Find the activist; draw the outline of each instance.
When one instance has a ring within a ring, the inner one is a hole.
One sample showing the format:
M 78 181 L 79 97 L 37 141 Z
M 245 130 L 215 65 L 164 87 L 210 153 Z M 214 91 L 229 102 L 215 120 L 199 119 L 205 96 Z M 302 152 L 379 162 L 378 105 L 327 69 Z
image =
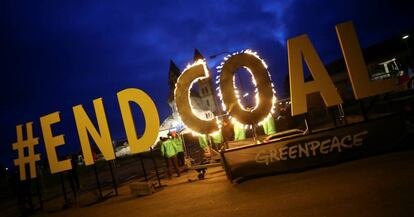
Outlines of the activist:
M 205 158 L 210 158 L 211 156 L 209 145 L 208 138 L 206 135 L 199 135 L 198 139 L 199 141 L 200 148 L 204 151 L 203 156 Z
M 175 149 L 175 147 L 174 143 L 171 138 L 160 137 L 161 145 L 161 153 L 162 155 L 165 159 L 167 164 L 168 172 L 168 178 L 171 179 L 172 177 L 172 169 L 171 167 L 173 166 L 177 174 L 177 177 L 180 177 L 180 173 L 177 162 L 177 156 L 176 158 L 177 153 Z
M 228 142 L 233 140 L 234 134 L 233 127 L 230 121 L 227 118 L 223 120 L 223 123 L 221 131 L 222 131 L 222 135 L 224 140 L 224 142 Z
M 270 135 L 273 134 L 277 132 L 276 129 L 275 122 L 273 116 L 268 117 L 265 121 L 264 120 L 263 127 L 264 132 L 266 135 Z
M 178 132 L 173 131 L 171 134 L 172 136 L 172 140 L 174 143 L 175 150 L 177 154 L 178 165 L 181 167 L 182 166 L 184 166 L 185 161 L 184 154 L 184 150 L 183 143 L 180 137 L 177 133 Z
M 219 132 L 215 133 L 212 135 L 211 136 L 213 145 L 216 150 L 220 150 L 223 142 L 223 138 L 221 130 Z
M 234 127 L 234 141 L 237 141 L 246 139 L 246 131 L 242 124 L 238 123 L 235 123 L 233 129 Z
M 72 154 L 69 154 L 65 157 L 71 161 L 72 168 L 73 169 L 66 172 L 67 174 L 67 178 L 75 200 L 76 200 L 77 196 L 77 191 L 81 190 L 80 189 L 79 177 L 78 176 L 77 170 L 76 155 Z

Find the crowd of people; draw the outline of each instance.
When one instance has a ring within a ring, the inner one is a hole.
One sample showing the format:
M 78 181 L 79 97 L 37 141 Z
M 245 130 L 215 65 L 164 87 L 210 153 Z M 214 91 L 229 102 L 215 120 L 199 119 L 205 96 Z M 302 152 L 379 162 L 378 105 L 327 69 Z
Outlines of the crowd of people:
M 221 150 L 223 146 L 226 142 L 233 141 L 237 141 L 246 139 L 246 128 L 242 125 L 238 123 L 233 124 L 228 120 L 224 120 L 222 127 L 220 131 L 210 135 L 199 135 L 198 138 L 199 147 L 203 150 L 203 159 L 210 159 L 211 157 L 212 148 L 215 150 Z M 173 170 L 174 169 L 178 178 L 180 175 L 180 167 L 185 166 L 185 149 L 182 137 L 175 131 L 171 131 L 166 137 L 160 137 L 160 145 L 161 153 L 165 160 L 167 165 L 168 171 L 168 176 L 171 180 L 172 176 Z M 273 117 L 270 117 L 264 121 L 262 125 L 264 134 L 268 135 L 276 133 L 276 129 L 275 124 Z

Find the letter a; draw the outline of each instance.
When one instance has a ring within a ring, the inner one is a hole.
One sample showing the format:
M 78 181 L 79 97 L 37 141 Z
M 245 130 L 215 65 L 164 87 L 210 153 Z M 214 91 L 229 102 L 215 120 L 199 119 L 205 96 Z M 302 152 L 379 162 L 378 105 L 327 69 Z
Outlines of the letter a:
M 290 83 L 291 103 L 291 110 L 292 116 L 302 114 L 307 112 L 307 95 L 312 93 L 319 92 L 323 99 L 326 106 L 328 107 L 341 104 L 342 100 L 330 78 L 328 73 L 310 41 L 307 35 L 302 35 L 289 40 L 287 41 L 289 65 Z M 313 81 L 305 82 L 302 61 L 302 55 L 313 77 Z

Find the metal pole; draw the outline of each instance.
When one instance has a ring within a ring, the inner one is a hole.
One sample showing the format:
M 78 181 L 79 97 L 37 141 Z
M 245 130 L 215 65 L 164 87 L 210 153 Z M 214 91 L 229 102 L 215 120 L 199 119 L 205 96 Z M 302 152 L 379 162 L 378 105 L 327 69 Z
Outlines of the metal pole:
M 40 183 L 39 176 L 36 180 L 36 190 L 39 203 L 40 209 L 43 209 L 43 203 L 40 187 Z
M 365 122 L 366 121 L 368 120 L 368 118 L 364 104 L 362 99 L 360 99 L 359 101 L 358 99 L 360 106 L 360 108 Z
M 108 162 L 109 167 L 112 180 L 113 186 L 116 196 L 118 196 L 118 188 L 116 178 L 114 174 L 113 168 L 112 167 L 112 163 L 116 164 L 115 163 L 115 161 L 113 160 L 109 161 Z
M 340 104 L 339 103 L 338 108 L 340 115 L 341 119 L 345 125 L 346 123 L 347 125 L 347 121 L 346 119 L 344 110 L 342 104 Z
M 154 148 L 150 147 L 150 155 L 153 162 L 157 178 L 158 182 L 158 187 L 161 187 L 162 186 L 161 183 L 159 174 L 158 167 L 155 160 L 153 156 L 153 149 Z
M 145 181 L 148 181 L 148 179 L 144 164 L 142 157 L 142 154 L 141 157 L 139 157 L 142 169 L 142 170 L 144 174 Z
M 99 179 L 98 173 L 97 169 L 96 164 L 93 164 L 94 172 L 95 176 L 98 189 L 99 193 L 99 199 L 102 199 L 103 198 L 101 186 Z
M 62 173 L 63 172 L 59 173 L 61 185 L 64 198 L 65 204 L 64 202 L 64 206 L 65 208 L 68 204 L 68 201 L 67 194 L 65 186 L 63 177 Z
M 334 123 L 335 128 L 338 124 L 337 121 L 337 120 L 334 109 L 334 107 L 331 107 L 327 109 L 330 111 L 331 117 Z
M 43 178 L 43 173 L 40 172 L 41 168 L 39 168 L 39 165 L 36 165 L 37 174 L 39 174 L 36 180 L 36 190 L 39 203 L 40 207 L 38 208 L 43 209 L 44 205 L 43 207 L 43 202 L 41 193 L 41 189 L 40 178 Z
M 30 209 L 30 212 L 33 212 L 34 210 L 33 202 L 32 197 L 31 184 L 32 186 L 31 181 L 31 179 L 28 179 L 27 182 L 27 187 L 28 201 Z

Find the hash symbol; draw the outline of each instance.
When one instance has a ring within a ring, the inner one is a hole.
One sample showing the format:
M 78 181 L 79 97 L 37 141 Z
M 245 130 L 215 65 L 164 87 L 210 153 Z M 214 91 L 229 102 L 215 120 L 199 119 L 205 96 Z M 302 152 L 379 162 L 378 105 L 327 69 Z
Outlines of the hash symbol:
M 16 126 L 17 142 L 12 144 L 13 150 L 17 150 L 18 157 L 14 161 L 15 166 L 19 166 L 20 176 L 20 181 L 26 180 L 26 164 L 29 164 L 30 178 L 36 178 L 36 161 L 40 161 L 40 154 L 35 154 L 34 150 L 34 146 L 38 144 L 39 139 L 33 137 L 33 122 L 27 122 L 26 125 L 27 140 L 23 140 L 23 132 L 22 125 Z M 27 157 L 25 154 L 25 149 L 27 149 Z

